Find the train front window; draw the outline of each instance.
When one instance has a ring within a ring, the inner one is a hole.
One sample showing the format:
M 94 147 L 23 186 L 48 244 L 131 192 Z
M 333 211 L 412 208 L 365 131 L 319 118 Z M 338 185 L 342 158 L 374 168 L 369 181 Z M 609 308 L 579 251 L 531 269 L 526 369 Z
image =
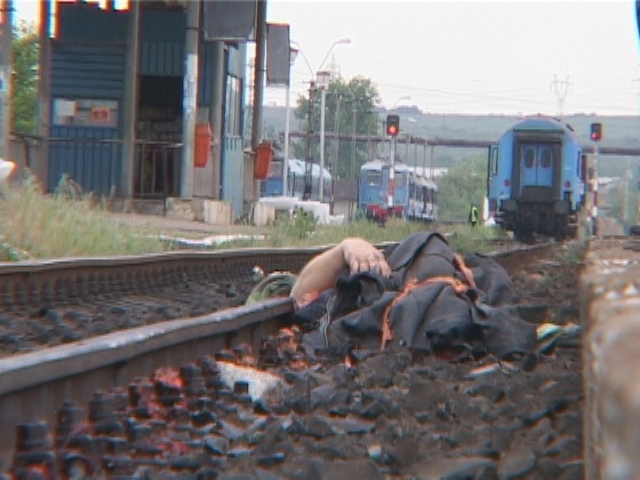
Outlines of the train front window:
M 382 184 L 382 173 L 380 172 L 370 171 L 366 171 L 365 181 L 368 186 L 381 186 Z
M 550 149 L 546 147 L 541 148 L 540 159 L 540 163 L 543 168 L 547 168 L 551 167 L 552 161 L 552 153 Z
M 407 174 L 405 173 L 400 173 L 396 172 L 395 177 L 395 184 L 401 186 L 406 185 L 407 179 Z
M 530 148 L 526 148 L 524 154 L 524 163 L 526 168 L 531 168 L 534 166 L 534 162 L 535 154 L 534 150 Z

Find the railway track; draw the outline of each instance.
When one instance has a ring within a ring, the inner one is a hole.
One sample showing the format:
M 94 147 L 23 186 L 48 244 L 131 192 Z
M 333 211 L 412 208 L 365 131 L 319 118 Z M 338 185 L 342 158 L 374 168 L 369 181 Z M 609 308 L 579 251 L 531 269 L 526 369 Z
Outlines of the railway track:
M 278 331 L 293 311 L 290 299 L 278 299 L 251 306 L 240 306 L 253 286 L 250 277 L 253 267 L 258 264 L 267 272 L 282 270 L 297 271 L 313 256 L 324 249 L 320 247 L 307 249 L 245 250 L 208 253 L 184 252 L 136 257 L 77 259 L 5 265 L 0 266 L 0 323 L 5 326 L 42 318 L 51 323 L 49 332 L 55 332 L 56 322 L 80 317 L 93 324 L 97 318 L 133 318 L 142 315 L 145 324 L 134 327 L 119 322 L 109 333 L 92 337 L 90 329 L 84 329 L 84 337 L 65 344 L 60 334 L 53 340 L 61 344 L 43 348 L 36 340 L 25 346 L 27 353 L 5 351 L 0 363 L 0 470 L 10 464 L 16 440 L 15 428 L 29 419 L 40 419 L 55 425 L 57 410 L 68 400 L 82 404 L 88 403 L 96 390 L 126 385 L 140 376 L 147 376 L 157 368 L 191 361 L 195 358 L 244 344 L 257 348 L 264 337 Z M 553 245 L 545 244 L 496 253 L 493 257 L 511 273 L 548 254 Z M 202 296 L 216 296 L 214 301 L 202 303 Z

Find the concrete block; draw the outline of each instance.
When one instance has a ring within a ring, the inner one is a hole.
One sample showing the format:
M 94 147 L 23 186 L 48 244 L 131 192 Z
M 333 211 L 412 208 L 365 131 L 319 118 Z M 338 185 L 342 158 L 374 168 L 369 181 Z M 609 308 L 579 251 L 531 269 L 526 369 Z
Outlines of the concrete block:
M 276 209 L 272 206 L 260 203 L 254 203 L 252 211 L 252 223 L 257 226 L 267 226 L 275 221 Z
M 587 320 L 583 344 L 583 380 L 585 388 L 584 430 L 585 474 L 587 479 L 640 479 L 640 457 L 637 453 L 640 449 L 640 314 L 640 283 L 640 252 L 624 248 L 621 241 L 597 240 L 592 242 L 586 257 L 587 266 L 581 279 L 581 313 Z
M 210 200 L 204 200 L 203 205 L 203 222 L 216 225 L 233 225 L 233 208 L 231 204 L 226 202 Z
M 166 217 L 170 218 L 188 220 L 192 221 L 197 219 L 197 214 L 192 205 L 192 201 L 173 197 L 166 198 Z

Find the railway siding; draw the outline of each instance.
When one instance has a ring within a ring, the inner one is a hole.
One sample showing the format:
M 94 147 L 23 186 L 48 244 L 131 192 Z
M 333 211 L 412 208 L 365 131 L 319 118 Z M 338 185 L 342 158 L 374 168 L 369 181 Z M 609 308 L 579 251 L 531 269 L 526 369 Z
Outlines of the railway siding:
M 631 479 L 640 477 L 640 458 L 637 453 L 640 442 L 640 329 L 640 282 L 640 239 L 601 239 L 592 241 L 585 258 L 586 267 L 581 280 L 580 293 L 581 316 L 588 319 L 583 345 L 585 396 L 585 406 L 584 423 L 585 471 L 587 479 Z

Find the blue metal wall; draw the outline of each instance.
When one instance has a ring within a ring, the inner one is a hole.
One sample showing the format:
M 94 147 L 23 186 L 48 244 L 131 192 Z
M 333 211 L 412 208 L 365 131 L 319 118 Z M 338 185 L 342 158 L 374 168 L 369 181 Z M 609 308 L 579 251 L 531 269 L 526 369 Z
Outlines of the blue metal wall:
M 54 42 L 52 46 L 51 67 L 51 95 L 53 100 L 50 138 L 51 136 L 47 186 L 49 191 L 54 190 L 64 174 L 81 184 L 86 191 L 91 191 L 100 196 L 107 195 L 120 185 L 121 161 L 121 142 L 102 143 L 103 140 L 122 140 L 122 118 L 119 114 L 117 127 L 77 126 L 55 125 L 55 99 L 77 100 L 84 99 L 107 99 L 119 102 L 119 113 L 122 113 L 122 102 L 124 87 L 125 51 L 124 46 L 69 44 Z M 64 141 L 61 139 L 79 139 L 79 142 Z
M 52 105 L 50 157 L 47 186 L 50 191 L 55 189 L 62 175 L 67 175 L 82 185 L 84 189 L 99 195 L 108 195 L 120 187 L 122 166 L 122 113 L 124 109 L 124 86 L 128 11 L 106 12 L 93 4 L 73 3 L 58 3 L 57 39 L 52 42 L 51 97 L 70 100 L 104 99 L 118 102 L 119 118 L 116 126 L 110 127 L 55 125 Z M 184 68 L 184 37 L 186 17 L 182 9 L 155 11 L 145 10 L 141 12 L 141 35 L 139 75 L 182 77 Z M 233 203 L 236 214 L 242 213 L 243 149 L 241 138 L 223 138 L 223 198 Z M 198 106 L 208 106 L 211 100 L 212 58 L 211 44 L 201 44 L 198 83 Z M 242 45 L 230 47 L 225 67 L 234 75 L 244 79 L 245 73 L 246 47 Z M 61 139 L 79 139 L 75 143 Z

